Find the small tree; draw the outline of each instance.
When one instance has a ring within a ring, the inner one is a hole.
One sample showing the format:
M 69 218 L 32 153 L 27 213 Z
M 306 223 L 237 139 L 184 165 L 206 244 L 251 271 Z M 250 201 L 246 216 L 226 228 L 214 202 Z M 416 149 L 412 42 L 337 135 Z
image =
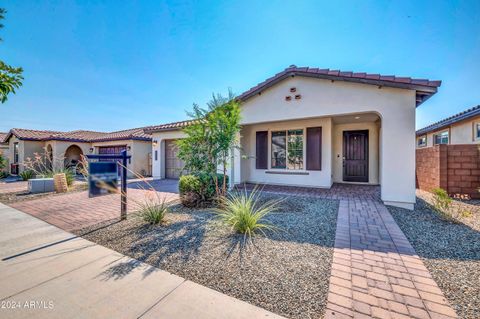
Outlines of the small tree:
M 192 124 L 183 129 L 187 137 L 177 142 L 179 149 L 179 156 L 185 163 L 185 170 L 192 172 L 198 172 L 207 173 L 212 176 L 215 186 L 217 196 L 221 197 L 225 195 L 227 190 L 226 175 L 229 162 L 233 149 L 239 147 L 237 137 L 240 130 L 240 105 L 238 100 L 236 100 L 232 92 L 229 92 L 229 97 L 224 97 L 219 94 L 212 96 L 212 100 L 207 103 L 208 108 L 204 109 L 195 104 L 194 105 L 193 113 L 188 114 L 193 120 Z M 222 168 L 223 174 L 221 186 L 219 182 L 217 172 L 220 165 Z
M 15 90 L 22 86 L 23 76 L 22 77 L 23 69 L 20 67 L 13 67 L 7 64 L 0 60 L 0 102 L 4 104 L 7 100 L 9 94 L 11 93 L 15 94 Z M 6 10 L 0 7 L 0 20 L 4 19 L 6 12 Z M 0 28 L 3 28 L 3 24 L 0 23 Z M 2 41 L 1 37 L 0 41 Z

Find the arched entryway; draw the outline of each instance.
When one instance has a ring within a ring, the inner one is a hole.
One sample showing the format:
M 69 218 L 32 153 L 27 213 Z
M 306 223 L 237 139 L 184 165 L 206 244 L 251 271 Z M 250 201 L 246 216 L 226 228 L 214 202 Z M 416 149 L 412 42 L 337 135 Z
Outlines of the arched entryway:
M 70 168 L 76 171 L 79 163 L 80 163 L 81 159 L 81 155 L 83 155 L 83 153 L 80 147 L 76 145 L 71 145 L 66 149 L 65 154 L 64 164 L 66 168 Z

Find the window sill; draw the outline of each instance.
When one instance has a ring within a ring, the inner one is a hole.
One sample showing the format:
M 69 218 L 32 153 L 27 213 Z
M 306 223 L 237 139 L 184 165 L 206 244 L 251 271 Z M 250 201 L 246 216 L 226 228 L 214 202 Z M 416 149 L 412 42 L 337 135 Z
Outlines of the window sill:
M 289 175 L 309 175 L 309 172 L 303 171 L 282 171 L 272 170 L 268 170 L 264 172 L 267 174 L 272 174 Z

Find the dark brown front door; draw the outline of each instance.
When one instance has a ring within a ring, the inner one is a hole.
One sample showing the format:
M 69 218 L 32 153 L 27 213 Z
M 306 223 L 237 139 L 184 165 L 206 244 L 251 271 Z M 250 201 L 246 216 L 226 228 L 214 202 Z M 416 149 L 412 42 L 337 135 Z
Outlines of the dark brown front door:
M 351 182 L 368 182 L 368 130 L 361 130 L 357 131 L 343 131 L 343 180 Z

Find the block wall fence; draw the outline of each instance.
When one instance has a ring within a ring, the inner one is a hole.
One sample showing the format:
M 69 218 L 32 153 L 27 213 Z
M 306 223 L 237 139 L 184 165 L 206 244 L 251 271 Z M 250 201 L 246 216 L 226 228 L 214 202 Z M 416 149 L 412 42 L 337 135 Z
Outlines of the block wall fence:
M 453 197 L 467 199 L 480 199 L 480 145 L 472 144 L 466 144 L 464 145 L 437 145 L 432 147 L 420 148 L 416 150 L 416 187 L 423 190 L 430 191 L 435 188 L 439 187 L 444 189 Z

